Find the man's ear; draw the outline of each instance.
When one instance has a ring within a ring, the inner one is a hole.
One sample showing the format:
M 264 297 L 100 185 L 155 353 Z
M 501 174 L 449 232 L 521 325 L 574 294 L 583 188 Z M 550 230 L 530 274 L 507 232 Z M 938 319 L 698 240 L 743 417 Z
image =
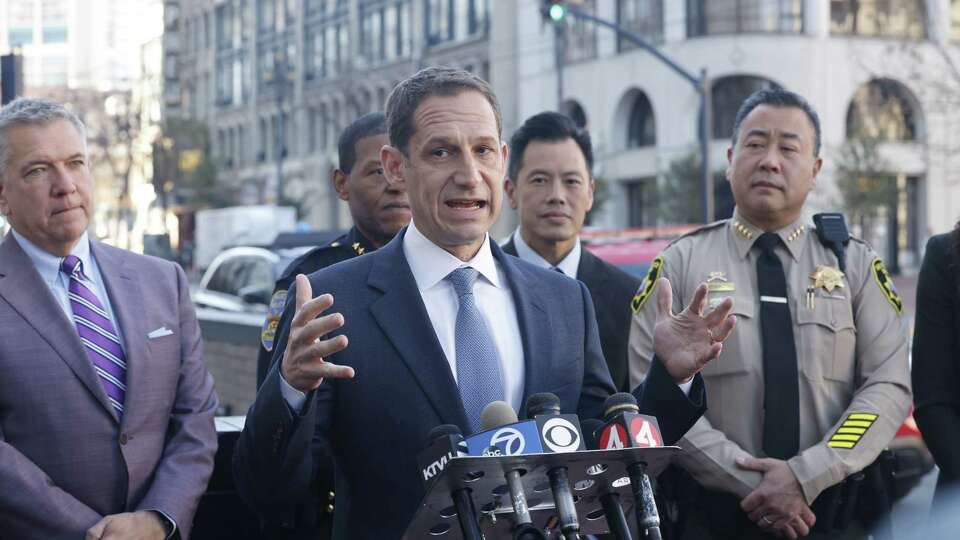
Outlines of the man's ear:
M 349 201 L 349 192 L 347 188 L 348 175 L 339 168 L 334 171 L 332 178 L 332 184 L 334 189 L 337 193 L 339 198 L 344 201 Z
M 504 190 L 506 194 L 511 208 L 515 210 L 519 207 L 515 198 L 515 194 L 516 186 L 512 180 L 508 177 L 506 177 L 503 184 Z
M 815 187 L 819 178 L 819 174 L 821 170 L 823 162 L 822 158 L 818 157 L 815 161 L 812 173 L 811 182 L 811 188 Z
M 588 191 L 588 200 L 586 210 L 588 212 L 592 209 L 594 202 L 594 196 L 596 185 L 595 179 L 591 176 L 587 185 Z
M 403 175 L 403 163 L 404 157 L 402 151 L 390 145 L 385 145 L 381 148 L 380 155 L 380 160 L 384 176 L 389 185 L 394 186 L 405 182 Z
M 9 207 L 9 203 L 6 196 L 4 189 L 4 179 L 0 176 L 0 216 L 6 216 L 10 213 Z

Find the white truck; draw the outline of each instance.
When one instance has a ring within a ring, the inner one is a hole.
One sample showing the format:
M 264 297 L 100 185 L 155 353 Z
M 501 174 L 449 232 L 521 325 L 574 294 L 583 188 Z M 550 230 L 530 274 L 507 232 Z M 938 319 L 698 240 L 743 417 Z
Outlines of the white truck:
M 265 205 L 254 205 L 202 210 L 196 213 L 194 264 L 197 268 L 207 268 L 217 255 L 228 247 L 245 245 L 252 246 L 271 244 L 279 233 L 296 230 L 296 210 L 292 207 L 280 207 Z

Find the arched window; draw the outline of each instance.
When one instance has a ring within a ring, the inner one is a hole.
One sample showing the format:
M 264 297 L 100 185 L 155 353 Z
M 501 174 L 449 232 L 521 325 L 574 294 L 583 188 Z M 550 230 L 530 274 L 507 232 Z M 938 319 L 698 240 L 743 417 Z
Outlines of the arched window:
M 889 79 L 875 79 L 861 86 L 854 95 L 847 112 L 846 125 L 848 139 L 876 139 L 884 141 L 915 141 L 919 135 L 919 114 L 914 96 L 902 83 Z
M 560 106 L 560 112 L 573 119 L 577 126 L 583 128 L 587 127 L 587 118 L 584 110 L 580 104 L 575 100 L 567 100 Z
M 640 91 L 636 91 L 631 105 L 627 127 L 627 147 L 632 148 L 637 147 L 652 146 L 656 144 L 656 128 L 654 115 L 650 102 L 645 93 Z
M 713 137 L 720 139 L 731 137 L 737 112 L 746 98 L 755 92 L 763 89 L 780 88 L 778 84 L 762 77 L 739 75 L 717 78 L 712 85 L 711 101 L 712 105 Z
M 912 39 L 924 39 L 926 35 L 926 26 L 927 18 L 925 0 L 830 0 L 831 33 L 837 35 L 879 36 Z

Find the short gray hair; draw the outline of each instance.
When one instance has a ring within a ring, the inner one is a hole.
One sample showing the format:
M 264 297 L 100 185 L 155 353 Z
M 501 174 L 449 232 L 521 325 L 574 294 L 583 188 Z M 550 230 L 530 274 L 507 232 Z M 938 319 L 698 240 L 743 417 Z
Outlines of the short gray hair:
M 418 106 L 427 98 L 433 96 L 452 97 L 464 91 L 475 91 L 483 95 L 491 107 L 495 117 L 498 136 L 502 133 L 502 124 L 500 106 L 497 98 L 489 84 L 478 76 L 468 71 L 447 67 L 427 67 L 401 82 L 392 90 L 387 99 L 385 109 L 387 130 L 390 144 L 407 155 L 409 142 L 415 131 L 414 114 Z
M 3 181 L 9 157 L 9 146 L 7 140 L 7 132 L 10 128 L 21 125 L 44 125 L 60 120 L 67 120 L 74 126 L 84 142 L 84 148 L 86 148 L 86 141 L 85 126 L 76 115 L 61 104 L 48 99 L 26 98 L 17 98 L 0 109 L 0 185 Z

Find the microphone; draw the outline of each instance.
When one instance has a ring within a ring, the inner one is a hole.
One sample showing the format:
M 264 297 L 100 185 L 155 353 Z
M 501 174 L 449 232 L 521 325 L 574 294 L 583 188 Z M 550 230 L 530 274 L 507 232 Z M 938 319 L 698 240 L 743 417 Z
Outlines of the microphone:
M 477 455 L 474 450 L 480 446 L 480 455 L 514 455 L 542 452 L 542 448 L 530 449 L 539 446 L 535 421 L 518 422 L 517 416 L 510 405 L 502 401 L 495 401 L 488 404 L 481 413 L 481 432 L 469 438 L 467 443 L 472 455 Z M 526 498 L 520 478 L 522 473 L 518 468 L 506 471 L 505 476 L 516 521 L 513 531 L 513 540 L 547 540 L 546 535 L 533 525 Z
M 626 517 L 620 503 L 620 495 L 614 491 L 603 494 L 599 497 L 611 535 L 618 540 L 633 540 Z M 598 449 L 598 435 L 603 426 L 603 422 L 596 419 L 586 419 L 581 422 L 581 426 L 587 449 Z
M 524 414 L 529 418 L 533 418 L 538 427 L 538 433 L 543 446 L 555 453 L 574 452 L 583 449 L 583 438 L 580 433 L 579 419 L 574 415 L 562 415 L 559 398 L 551 393 L 536 393 L 528 399 Z M 565 540 L 577 540 L 580 527 L 567 473 L 567 466 L 558 466 L 547 471 L 557 512 L 560 519 L 560 528 Z
M 429 487 L 444 468 L 454 457 L 467 455 L 467 446 L 458 426 L 450 424 L 445 424 L 433 428 L 428 435 L 428 442 L 425 449 L 418 455 L 418 463 L 421 469 L 425 486 Z M 450 492 L 455 507 L 464 540 L 483 540 L 483 535 L 480 529 L 470 488 L 461 488 Z
M 656 418 L 640 414 L 636 399 L 631 393 L 619 392 L 608 397 L 604 404 L 604 419 L 606 423 L 600 431 L 599 440 L 599 449 L 658 447 L 663 444 Z M 649 478 L 645 471 L 646 465 L 642 462 L 635 462 L 628 465 L 627 469 L 631 482 L 631 487 L 635 500 L 636 517 L 639 530 L 644 531 L 643 536 L 655 540 L 661 540 L 660 521 Z

